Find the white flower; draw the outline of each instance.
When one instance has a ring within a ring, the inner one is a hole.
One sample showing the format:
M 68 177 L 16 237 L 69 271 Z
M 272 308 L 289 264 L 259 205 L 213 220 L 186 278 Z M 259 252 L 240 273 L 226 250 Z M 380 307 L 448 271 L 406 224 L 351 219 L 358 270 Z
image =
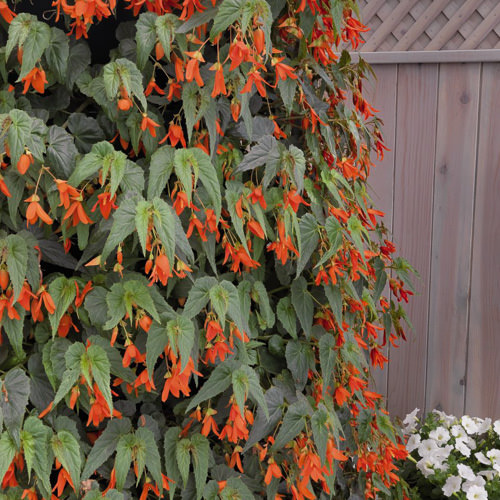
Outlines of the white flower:
M 486 456 L 495 464 L 500 464 L 500 450 L 496 449 L 492 449 L 488 451 L 487 450 Z
M 488 496 L 486 491 L 484 487 L 482 486 L 473 485 L 468 491 L 466 496 L 467 500 L 488 500 Z
M 488 481 L 492 481 L 495 477 L 497 474 L 498 473 L 494 470 L 484 470 L 479 472 L 479 475 L 484 476 Z
M 457 420 L 455 416 L 451 415 L 447 415 L 447 414 L 441 411 L 437 410 L 433 410 L 433 413 L 437 414 L 439 417 L 442 423 L 449 427 L 450 426 Z
M 424 476 L 426 478 L 433 474 L 435 472 L 433 468 L 434 463 L 430 460 L 426 458 L 422 458 L 421 460 L 417 462 L 416 466 Z
M 491 418 L 485 418 L 484 420 L 479 418 L 475 418 L 475 421 L 477 425 L 478 429 L 478 434 L 482 434 L 486 433 L 489 429 L 492 421 Z
M 463 439 L 457 439 L 455 445 L 455 449 L 456 449 L 463 455 L 467 457 L 469 457 L 471 453 L 471 450 L 467 445 Z
M 467 437 L 466 436 L 466 433 L 462 426 L 460 425 L 453 425 L 455 426 L 451 427 L 451 434 L 458 439 Z
M 481 452 L 477 452 L 476 451 L 475 456 L 480 463 L 490 466 L 491 465 L 491 461 Z
M 485 480 L 480 476 L 476 476 L 473 480 L 469 480 L 465 481 L 462 485 L 462 491 L 466 493 L 470 490 L 471 487 L 476 486 L 483 487 L 485 484 Z
M 477 433 L 478 431 L 478 427 L 472 418 L 468 416 L 463 416 L 461 420 L 461 423 L 464 428 L 467 432 L 467 433 L 472 435 Z
M 417 449 L 421 442 L 421 438 L 420 434 L 412 434 L 408 439 L 406 446 L 407 449 L 410 453 L 416 449 Z M 488 460 L 488 464 L 490 463 Z
M 450 434 L 448 430 L 441 426 L 434 430 L 429 433 L 429 438 L 434 440 L 441 446 L 447 443 L 450 438 Z
M 495 464 L 494 463 L 493 468 L 498 474 L 500 477 L 500 464 Z
M 422 441 L 419 446 L 418 448 L 418 452 L 421 457 L 426 458 L 432 455 L 438 448 L 436 441 L 435 441 L 431 439 L 427 439 L 423 441 Z
M 500 419 L 494 422 L 493 427 L 494 431 L 496 432 L 499 437 L 500 435 Z
M 457 467 L 458 472 L 461 477 L 465 479 L 470 481 L 474 481 L 476 477 L 476 476 L 473 471 L 470 467 L 464 464 L 458 464 Z
M 404 425 L 403 432 L 405 434 L 409 434 L 413 432 L 417 427 L 417 424 L 418 420 L 416 416 L 417 414 L 420 410 L 416 407 L 413 411 L 406 416 L 402 423 Z
M 448 477 L 442 489 L 443 489 L 444 496 L 445 495 L 449 497 L 460 490 L 460 488 L 462 480 L 459 476 L 451 476 L 449 477 Z

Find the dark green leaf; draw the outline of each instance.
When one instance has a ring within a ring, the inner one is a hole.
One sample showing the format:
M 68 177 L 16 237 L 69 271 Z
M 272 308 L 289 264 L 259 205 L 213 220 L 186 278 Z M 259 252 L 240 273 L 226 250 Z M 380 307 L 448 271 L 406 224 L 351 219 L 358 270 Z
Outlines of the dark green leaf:
M 75 167 L 75 159 L 78 152 L 74 143 L 73 136 L 61 127 L 54 125 L 49 127 L 48 135 L 47 158 L 47 162 L 53 169 L 55 175 L 60 179 L 67 179 L 72 173 Z
M 308 336 L 310 334 L 312 327 L 314 310 L 314 306 L 312 298 L 307 289 L 307 282 L 304 277 L 301 276 L 293 281 L 291 288 L 291 301 L 303 329 Z
M 299 220 L 300 238 L 299 258 L 297 264 L 297 276 L 300 274 L 308 262 L 311 256 L 317 247 L 319 239 L 318 224 L 316 219 L 313 214 L 307 213 Z
M 45 52 L 45 56 L 47 60 L 49 67 L 54 73 L 57 79 L 60 83 L 64 83 L 66 79 L 69 55 L 69 37 L 61 30 L 52 26 L 51 31 L 51 35 L 50 42 Z
M 291 340 L 287 343 L 286 350 L 286 356 L 287 366 L 292 374 L 298 391 L 302 391 L 307 383 L 308 375 L 309 370 L 314 368 L 314 355 L 310 346 L 309 343 L 303 342 L 296 340 Z
M 60 276 L 50 283 L 49 288 L 49 292 L 54 301 L 56 308 L 55 313 L 49 316 L 53 336 L 55 336 L 62 316 L 67 312 L 68 308 L 74 300 L 76 296 L 76 288 L 74 280 Z
M 5 474 L 11 463 L 17 451 L 16 446 L 12 439 L 8 433 L 2 433 L 0 439 L 0 481 L 3 481 Z
M 190 454 L 191 442 L 188 438 L 184 438 L 177 442 L 176 449 L 176 458 L 178 467 L 183 481 L 184 487 L 186 487 L 189 474 L 190 460 Z
M 143 70 L 148 60 L 149 56 L 155 45 L 156 41 L 156 25 L 157 15 L 152 12 L 146 12 L 141 14 L 136 22 L 136 33 L 137 55 L 137 65 L 140 70 Z
M 11 281 L 13 285 L 13 296 L 12 300 L 14 304 L 19 296 L 26 276 L 28 260 L 28 251 L 26 241 L 20 236 L 15 234 L 11 234 L 6 238 L 7 248 L 7 266 Z
M 197 500 L 202 499 L 208 473 L 209 457 L 210 445 L 208 439 L 204 436 L 200 434 L 196 434 L 191 437 L 191 448 L 197 495 Z
M 336 342 L 334 337 L 328 333 L 324 334 L 319 341 L 319 353 L 321 369 L 323 381 L 323 392 L 325 393 L 332 379 L 333 371 L 337 357 L 336 346 Z
M 278 318 L 287 332 L 295 339 L 297 339 L 297 335 L 296 322 L 297 321 L 295 311 L 292 305 L 290 297 L 287 296 L 280 299 L 277 308 L 277 312 Z
M 149 171 L 148 190 L 147 199 L 151 200 L 156 197 L 159 197 L 165 188 L 170 177 L 174 166 L 174 161 L 175 149 L 169 146 L 163 146 L 154 153 L 151 158 Z
M 71 433 L 65 430 L 60 430 L 57 434 L 52 437 L 52 448 L 55 456 L 59 461 L 65 470 L 69 472 L 77 493 L 78 494 L 80 487 L 80 482 L 81 460 L 79 443 Z
M 122 490 L 124 486 L 127 475 L 130 469 L 133 455 L 132 454 L 136 441 L 135 435 L 127 434 L 120 437 L 118 441 L 116 452 L 115 465 L 114 464 L 116 479 L 116 486 L 118 490 Z
M 300 399 L 289 406 L 279 431 L 276 437 L 275 442 L 271 449 L 277 451 L 282 448 L 299 434 L 303 429 L 305 425 L 305 418 L 311 411 L 310 406 L 306 399 Z

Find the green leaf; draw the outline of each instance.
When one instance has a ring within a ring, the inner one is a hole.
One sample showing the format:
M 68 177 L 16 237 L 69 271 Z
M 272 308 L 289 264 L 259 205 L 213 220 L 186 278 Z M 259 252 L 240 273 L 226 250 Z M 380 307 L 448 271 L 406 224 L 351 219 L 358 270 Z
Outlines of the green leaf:
M 266 289 L 263 283 L 259 281 L 255 281 L 253 285 L 253 291 L 257 293 L 259 308 L 261 314 L 266 324 L 266 328 L 272 328 L 275 323 L 275 316 L 269 302 L 269 297 Z
M 323 393 L 326 393 L 328 387 L 332 379 L 333 371 L 337 357 L 336 346 L 336 342 L 334 337 L 328 333 L 327 333 L 321 337 L 319 343 L 319 352 L 321 371 L 323 382 Z
M 129 418 L 124 418 L 122 419 L 117 419 L 109 420 L 103 432 L 95 442 L 91 449 L 82 473 L 82 480 L 88 479 L 93 473 L 97 469 L 109 458 L 116 449 L 119 441 L 121 437 L 127 434 L 131 431 L 131 424 Z
M 12 439 L 8 433 L 2 433 L 0 439 L 0 482 L 3 481 L 5 475 L 17 451 L 16 446 Z
M 191 442 L 188 438 L 184 438 L 177 442 L 176 449 L 176 458 L 178 467 L 183 481 L 184 487 L 186 487 L 189 474 L 190 460 L 190 454 Z
M 170 14 L 165 14 L 165 15 L 157 17 L 155 24 L 156 26 L 156 32 L 159 40 L 164 50 L 166 58 L 170 61 L 171 44 L 171 40 L 173 39 L 176 27 L 180 20 L 176 15 Z M 187 22 L 183 22 L 182 25 L 187 24 Z
M 137 67 L 141 70 L 143 70 L 148 60 L 149 56 L 155 45 L 156 41 L 156 25 L 157 15 L 152 12 L 145 12 L 140 15 L 135 24 L 136 28 L 137 61 Z
M 107 403 L 111 415 L 113 412 L 113 406 L 110 385 L 110 362 L 104 349 L 97 345 L 93 344 L 88 347 L 86 354 L 89 363 L 92 376 Z
M 75 160 L 78 153 L 75 145 L 73 136 L 61 127 L 54 125 L 49 127 L 48 133 L 47 162 L 53 169 L 55 175 L 60 179 L 68 179 L 72 173 L 75 167 Z
M 290 340 L 287 344 L 285 353 L 287 364 L 287 366 L 292 374 L 298 391 L 302 391 L 307 383 L 308 375 L 309 370 L 314 368 L 314 356 L 310 344 L 305 342 L 301 342 L 297 340 Z
M 305 163 L 305 159 L 303 151 L 292 144 L 289 148 L 289 157 L 292 163 L 293 168 L 291 172 L 295 181 L 295 183 L 299 192 L 303 192 L 302 191 L 304 187 Z
M 291 287 L 291 301 L 303 329 L 308 336 L 311 332 L 313 322 L 314 306 L 312 298 L 307 289 L 307 282 L 304 277 L 301 276 L 294 280 Z
M 15 308 L 19 315 L 19 319 L 11 319 L 6 313 L 3 318 L 1 324 L 8 338 L 15 355 L 20 360 L 25 360 L 26 355 L 23 349 L 24 331 L 24 322 L 26 311 L 18 306 Z
M 151 157 L 149 172 L 148 188 L 147 197 L 149 201 L 156 197 L 159 197 L 165 188 L 173 170 L 174 166 L 175 149 L 170 146 L 163 146 L 154 153 Z
M 69 392 L 76 383 L 80 375 L 80 369 L 77 368 L 73 369 L 69 369 L 64 372 L 64 376 L 57 390 L 53 403 L 53 407 L 55 407 Z
M 282 324 L 287 333 L 288 333 L 293 337 L 291 338 L 297 339 L 297 333 L 296 322 L 297 320 L 294 308 L 292 305 L 291 300 L 289 296 L 285 296 L 278 301 L 277 312 L 278 318 Z
M 64 83 L 66 79 L 69 55 L 69 37 L 61 30 L 52 26 L 51 31 L 50 43 L 45 51 L 45 56 L 50 69 L 55 75 L 57 79 L 60 83 Z
M 174 157 L 174 166 L 175 172 L 185 191 L 189 202 L 191 203 L 192 199 L 192 186 L 197 184 L 198 172 L 196 169 L 193 173 L 193 167 L 198 164 L 193 152 L 195 148 L 189 148 L 187 149 L 176 149 Z M 192 177 L 194 173 L 194 183 Z
M 378 429 L 385 435 L 395 444 L 397 444 L 394 432 L 394 428 L 388 416 L 383 414 L 377 413 L 376 417 L 377 425 Z
M 171 499 L 173 496 L 176 489 L 177 483 L 180 483 L 181 476 L 177 462 L 176 455 L 177 444 L 179 441 L 179 437 L 181 430 L 179 427 L 169 427 L 165 433 L 164 438 L 164 457 L 165 461 L 166 475 L 175 482 L 171 487 Z
M 208 379 L 191 401 L 186 410 L 187 412 L 199 405 L 199 404 L 220 394 L 226 390 L 232 384 L 232 373 L 235 369 L 236 365 L 234 360 L 226 360 L 215 368 Z
M 24 152 L 26 145 L 31 134 L 32 128 L 32 120 L 26 112 L 16 109 L 10 111 L 9 115 L 11 122 L 8 131 L 7 139 L 11 156 L 11 165 L 17 165 L 20 157 Z
M 161 496 L 163 489 L 161 466 L 161 460 L 157 445 L 153 433 L 148 429 L 144 427 L 141 427 L 136 430 L 136 438 L 139 443 L 141 443 L 145 451 L 145 464 L 149 472 L 158 486 Z
M 68 128 L 75 140 L 75 144 L 80 151 L 87 154 L 92 148 L 93 145 L 105 139 L 105 135 L 97 120 L 82 113 L 72 113 L 68 119 Z
M 235 170 L 235 172 L 242 172 L 255 169 L 256 167 L 264 165 L 269 162 L 279 160 L 280 155 L 277 141 L 273 135 L 265 135 L 259 139 L 258 143 L 251 148 Z
M 142 308 L 148 312 L 156 321 L 160 322 L 160 318 L 154 304 L 150 290 L 144 283 L 137 280 L 132 280 L 124 283 L 125 297 L 124 295 L 125 304 L 130 316 L 132 317 L 131 310 L 132 305 Z
M 154 210 L 153 215 L 153 220 L 155 228 L 161 241 L 165 248 L 166 254 L 169 259 L 170 263 L 174 264 L 174 258 L 176 243 L 175 218 L 173 209 L 163 200 L 157 197 L 153 201 L 153 206 Z
M 215 18 L 210 34 L 210 38 L 213 39 L 221 32 L 236 21 L 240 17 L 245 3 L 241 0 L 224 0 L 221 4 Z
M 108 319 L 103 327 L 105 330 L 109 330 L 115 327 L 118 323 L 125 315 L 127 313 L 127 309 L 125 301 L 125 290 L 122 283 L 115 283 L 107 294 L 106 297 L 106 303 L 108 307 Z
M 184 308 L 183 315 L 189 319 L 194 318 L 207 304 L 209 300 L 211 288 L 219 285 L 216 278 L 207 276 L 197 279 L 189 292 L 187 300 Z
M 166 328 L 169 340 L 171 345 L 175 346 L 181 359 L 181 367 L 180 371 L 183 372 L 190 358 L 191 352 L 193 348 L 195 337 L 194 323 L 191 320 L 179 315 L 173 320 L 168 321 Z
M 229 292 L 220 284 L 218 284 L 209 289 L 209 293 L 210 301 L 219 319 L 219 323 L 224 326 L 225 320 L 226 315 L 229 305 Z
M 11 22 L 8 28 L 8 38 L 5 49 L 5 59 L 8 59 L 13 49 L 17 46 L 22 46 L 24 43 L 30 32 L 31 26 L 33 22 L 37 22 L 36 17 L 27 13 L 19 13 Z
M 51 31 L 49 25 L 43 22 L 33 20 L 30 24 L 29 34 L 23 44 L 23 55 L 21 69 L 18 80 L 19 81 L 27 75 L 31 71 L 42 56 L 46 48 L 49 46 L 51 38 Z
M 297 88 L 297 81 L 289 78 L 285 80 L 279 79 L 278 83 L 278 87 L 284 105 L 287 112 L 290 113 L 292 112 L 295 95 Z
M 148 333 L 146 344 L 146 365 L 149 375 L 153 373 L 155 364 L 159 357 L 163 352 L 169 342 L 169 338 L 167 330 L 164 326 L 157 323 L 153 323 Z
M 147 255 L 146 246 L 147 237 L 149 225 L 149 220 L 152 213 L 152 203 L 144 200 L 140 200 L 136 206 L 135 225 L 141 246 L 144 257 Z
M 250 449 L 253 445 L 273 432 L 282 417 L 282 406 L 284 402 L 283 393 L 281 389 L 273 386 L 265 392 L 265 397 L 266 405 L 268 409 L 268 416 L 265 412 L 265 407 L 259 406 L 256 417 L 243 451 L 245 452 Z
M 78 442 L 72 434 L 66 430 L 60 430 L 57 434 L 53 436 L 51 441 L 54 454 L 65 470 L 69 472 L 71 478 L 77 493 L 78 494 L 80 487 L 80 479 L 81 463 L 80 446 Z
M 113 223 L 107 240 L 104 246 L 101 256 L 101 260 L 103 263 L 113 249 L 114 249 L 132 233 L 135 231 L 135 223 L 136 207 L 139 198 L 134 197 L 124 200 L 122 200 L 118 208 L 113 215 Z
M 85 309 L 89 315 L 89 319 L 93 325 L 99 328 L 103 326 L 106 323 L 108 311 L 106 301 L 107 290 L 105 288 L 96 286 L 88 293 L 85 299 L 84 304 Z
M 71 39 L 70 42 L 70 49 L 68 61 L 66 84 L 68 89 L 72 90 L 75 82 L 90 64 L 91 60 L 91 53 L 88 45 L 85 41 L 81 40 L 76 41 Z
M 321 403 L 317 410 L 313 414 L 311 418 L 311 428 L 313 432 L 314 442 L 318 450 L 319 457 L 320 457 L 322 464 L 326 464 L 326 458 L 327 442 L 329 438 L 329 433 L 327 425 L 328 421 L 328 413 L 325 407 Z
M 319 240 L 318 224 L 316 219 L 313 214 L 307 213 L 299 219 L 300 238 L 299 258 L 297 264 L 297 276 L 299 276 L 317 247 Z
M 196 165 L 194 165 L 195 174 L 198 170 L 199 178 L 206 190 L 213 204 L 215 213 L 217 220 L 219 219 L 221 211 L 221 198 L 220 185 L 217 173 L 209 157 L 205 152 L 198 148 L 192 148 L 192 152 L 196 161 Z
M 342 293 L 339 286 L 325 285 L 323 287 L 330 306 L 334 315 L 336 321 L 338 325 L 342 325 L 343 317 L 342 319 L 343 304 Z
M 108 99 L 113 101 L 117 98 L 120 85 L 126 89 L 129 96 L 135 96 L 140 102 L 144 112 L 147 108 L 147 104 L 143 87 L 143 78 L 141 73 L 135 64 L 131 61 L 125 58 L 121 58 L 105 65 L 103 71 L 104 84 Z
M 288 407 L 288 409 L 283 419 L 283 421 L 274 443 L 271 449 L 273 451 L 278 451 L 298 435 L 303 429 L 305 425 L 305 417 L 310 414 L 311 410 L 310 406 L 306 399 L 301 398 L 297 401 Z
M 118 441 L 116 452 L 115 465 L 114 464 L 116 479 L 116 486 L 119 491 L 123 490 L 124 484 L 132 462 L 132 453 L 136 443 L 136 437 L 132 434 L 127 434 L 120 437 Z
M 69 184 L 76 186 L 80 185 L 82 181 L 95 177 L 100 168 L 104 168 L 104 163 L 108 163 L 108 169 L 114 155 L 115 151 L 112 145 L 106 141 L 102 141 L 92 145 L 91 152 L 82 157 L 78 162 L 75 169 L 72 173 L 68 180 Z
M 34 470 L 38 481 L 40 481 L 47 492 L 51 491 L 50 478 L 50 473 L 51 465 L 49 459 L 49 444 L 52 433 L 50 428 L 44 425 L 39 418 L 30 415 L 25 421 L 21 437 L 22 447 L 28 471 L 29 478 L 32 469 Z
M 55 313 L 49 316 L 53 337 L 56 333 L 62 316 L 67 312 L 68 308 L 72 303 L 76 296 L 76 288 L 74 280 L 60 276 L 50 283 L 48 290 L 55 303 L 56 307 Z
M 191 437 L 191 449 L 197 495 L 197 500 L 202 499 L 208 473 L 209 457 L 210 445 L 208 439 L 204 436 L 200 434 L 196 434 Z
M 28 402 L 30 390 L 30 380 L 23 370 L 19 368 L 15 368 L 7 373 L 1 385 L 0 409 L 3 414 L 4 423 L 5 427 L 16 443 L 19 447 L 20 439 L 20 431 Z
M 7 267 L 13 287 L 13 295 L 12 300 L 14 304 L 16 302 L 22 289 L 23 284 L 26 276 L 28 260 L 28 252 L 26 240 L 20 236 L 15 234 L 11 234 L 6 238 L 7 248 Z

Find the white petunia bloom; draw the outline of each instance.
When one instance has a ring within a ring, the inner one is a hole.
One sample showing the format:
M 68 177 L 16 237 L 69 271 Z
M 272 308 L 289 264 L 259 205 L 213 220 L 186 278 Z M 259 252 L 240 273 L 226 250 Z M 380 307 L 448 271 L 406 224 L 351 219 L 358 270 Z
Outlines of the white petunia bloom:
M 478 430 L 478 427 L 475 422 L 471 417 L 467 416 L 463 416 L 461 420 L 461 424 L 468 434 L 472 435 L 477 434 Z
M 496 449 L 492 449 L 488 451 L 487 450 L 486 456 L 495 464 L 500 464 L 500 450 Z
M 467 457 L 469 457 L 471 453 L 471 450 L 467 445 L 463 439 L 457 439 L 455 445 L 455 449 L 456 449 L 463 455 Z
M 480 435 L 486 433 L 489 429 L 491 425 L 492 421 L 491 418 L 479 419 L 481 418 L 476 418 L 474 419 L 478 428 L 478 434 Z
M 455 425 L 451 427 L 451 434 L 458 439 L 465 438 L 467 434 L 466 433 L 466 432 L 461 425 Z
M 418 420 L 416 416 L 417 414 L 420 410 L 416 407 L 413 411 L 406 416 L 402 423 L 404 427 L 403 428 L 403 433 L 405 434 L 409 434 L 416 430 L 418 422 Z
M 476 476 L 473 471 L 470 467 L 464 464 L 458 464 L 457 467 L 458 472 L 461 477 L 465 479 L 470 481 L 474 481 L 476 477 Z
M 451 476 L 449 477 L 448 477 L 442 489 L 443 489 L 444 496 L 445 495 L 449 497 L 460 490 L 462 479 L 460 476 Z
M 484 465 L 488 465 L 489 466 L 491 465 L 491 461 L 481 452 L 476 452 L 475 455 L 478 461 Z
M 433 470 L 434 462 L 426 458 L 422 458 L 421 460 L 417 462 L 416 466 L 424 476 L 426 478 L 435 473 L 434 468 Z
M 431 439 L 427 439 L 423 441 L 422 441 L 419 446 L 418 448 L 418 452 L 421 457 L 426 458 L 432 455 L 438 448 L 437 442 Z
M 462 491 L 466 493 L 470 490 L 471 487 L 476 486 L 482 487 L 486 484 L 484 478 L 480 476 L 476 476 L 473 480 L 469 480 L 465 481 L 462 485 Z
M 479 472 L 479 475 L 484 476 L 488 481 L 492 481 L 498 474 L 495 470 L 484 470 Z
M 496 420 L 493 425 L 493 428 L 497 435 L 500 436 L 500 419 L 498 420 Z
M 494 463 L 493 468 L 497 473 L 500 477 L 500 464 L 495 464 Z
M 449 427 L 457 420 L 455 416 L 451 415 L 448 415 L 444 412 L 437 410 L 433 410 L 433 413 L 437 414 L 439 417 L 442 423 Z
M 488 500 L 488 496 L 486 491 L 484 487 L 480 486 L 474 485 L 468 491 L 466 496 L 467 500 Z
M 434 430 L 429 433 L 429 438 L 435 440 L 439 446 L 442 446 L 447 443 L 450 438 L 450 434 L 448 430 L 441 426 Z
M 412 434 L 408 439 L 406 446 L 407 449 L 410 454 L 413 451 L 418 448 L 421 442 L 421 438 L 420 434 Z M 490 463 L 488 460 L 488 464 Z

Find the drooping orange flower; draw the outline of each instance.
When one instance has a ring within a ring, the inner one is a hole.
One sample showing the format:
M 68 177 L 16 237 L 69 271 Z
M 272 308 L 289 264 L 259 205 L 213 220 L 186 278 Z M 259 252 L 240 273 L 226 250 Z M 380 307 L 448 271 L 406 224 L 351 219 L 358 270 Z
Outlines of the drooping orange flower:
M 179 19 L 183 20 L 187 20 L 193 15 L 195 11 L 198 12 L 202 12 L 207 9 L 201 4 L 200 0 L 184 0 L 182 4 L 183 8 Z
M 232 71 L 238 67 L 242 62 L 247 62 L 250 58 L 251 51 L 249 46 L 242 41 L 238 40 L 233 42 L 230 46 L 229 51 L 229 58 L 231 59 L 231 63 L 229 71 Z
M 77 226 L 80 222 L 83 224 L 92 224 L 93 222 L 87 215 L 84 208 L 82 202 L 83 198 L 80 193 L 78 197 L 71 197 L 71 203 L 62 221 L 69 220 L 67 219 L 72 218 L 71 224 L 73 227 Z
M 265 238 L 265 234 L 259 222 L 252 218 L 248 221 L 247 226 L 251 233 L 252 233 L 259 238 L 264 240 Z
M 200 87 L 204 86 L 204 82 L 200 74 L 199 70 L 199 66 L 200 62 L 206 62 L 202 55 L 200 51 L 197 51 L 186 51 L 185 54 L 191 58 L 187 61 L 186 70 L 186 81 L 190 83 L 194 79 L 198 85 Z
M 165 95 L 165 91 L 160 88 L 156 83 L 156 82 L 153 76 L 149 82 L 144 92 L 146 96 L 148 96 L 154 91 L 161 95 Z
M 23 201 L 29 203 L 26 212 L 27 226 L 36 224 L 39 218 L 45 223 L 49 225 L 53 224 L 53 219 L 44 211 L 40 204 L 40 199 L 38 195 L 34 194 L 28 198 Z
M 251 91 L 254 84 L 255 84 L 257 90 L 261 97 L 266 97 L 267 93 L 264 86 L 266 83 L 262 77 L 260 72 L 255 66 L 248 74 L 246 84 L 239 93 L 247 93 Z
M 70 197 L 80 197 L 80 191 L 67 183 L 68 182 L 64 180 L 56 179 L 57 188 L 59 192 L 60 202 L 59 206 L 63 206 L 67 210 L 70 206 L 71 202 Z
M 272 59 L 272 64 L 275 68 L 276 76 L 275 86 L 277 85 L 279 80 L 285 80 L 289 78 L 295 80 L 299 77 L 294 73 L 295 69 L 294 68 L 282 62 L 286 57 L 276 57 Z
M 273 477 L 278 479 L 282 477 L 282 473 L 280 467 L 275 463 L 274 459 L 270 458 L 268 462 L 268 466 L 264 480 L 265 484 L 268 485 L 271 483 Z
M 111 211 L 116 209 L 119 207 L 115 204 L 116 198 L 116 194 L 111 196 L 110 192 L 106 191 L 102 193 L 97 196 L 98 201 L 96 202 L 90 212 L 94 212 L 98 205 L 102 216 L 106 220 L 110 217 Z
M 37 66 L 36 66 L 20 81 L 24 82 L 24 87 L 23 94 L 26 94 L 31 86 L 39 93 L 44 94 L 45 86 L 48 82 L 46 76 L 45 71 Z
M 293 244 L 290 235 L 285 235 L 285 227 L 283 222 L 280 218 L 277 223 L 278 229 L 278 237 L 275 242 L 273 242 L 267 245 L 267 250 L 270 251 L 275 250 L 276 256 L 282 263 L 284 266 L 288 258 L 288 251 L 293 252 L 298 258 L 299 253 Z
M 299 195 L 296 189 L 291 189 L 289 192 L 285 191 L 283 196 L 285 205 L 284 206 L 285 210 L 289 205 L 295 213 L 296 213 L 301 203 L 307 206 L 311 205 L 305 201 L 302 196 Z
M 10 197 L 11 197 L 11 194 L 6 184 L 2 175 L 0 173 L 0 190 L 5 196 Z
M 107 403 L 104 397 L 96 384 L 94 384 L 93 389 L 93 393 L 90 394 L 91 408 L 88 416 L 87 427 L 92 423 L 93 426 L 98 427 L 100 423 L 106 418 L 111 418 L 111 413 Z M 112 416 L 118 418 L 122 418 L 122 414 L 117 410 L 113 408 Z
M 22 154 L 17 164 L 17 169 L 21 175 L 24 175 L 30 166 L 30 165 L 34 163 L 34 159 L 32 154 L 29 152 L 27 152 Z
M 71 315 L 67 313 L 63 315 L 60 321 L 57 331 L 58 336 L 63 338 L 67 337 L 67 336 L 69 332 L 72 327 L 77 332 L 79 332 L 79 330 L 75 324 L 73 322 Z
M 147 129 L 152 136 L 152 137 L 156 137 L 156 130 L 155 128 L 161 126 L 152 119 L 147 116 L 147 114 L 143 114 L 142 116 L 143 116 L 141 123 L 141 127 L 140 127 L 143 132 Z
M 254 420 L 252 412 L 245 407 L 242 414 L 233 397 L 231 397 L 230 404 L 232 405 L 230 410 L 229 417 L 219 436 L 220 440 L 224 439 L 226 437 L 231 443 L 237 443 L 240 439 L 247 440 L 249 435 L 248 424 L 252 425 Z
M 202 424 L 201 434 L 207 437 L 211 431 L 217 436 L 219 436 L 218 427 L 213 417 L 217 414 L 217 411 L 211 408 L 208 408 L 205 413 L 205 415 L 203 419 Z
M 56 491 L 58 498 L 62 495 L 67 483 L 75 491 L 76 491 L 69 473 L 62 467 L 61 467 L 58 474 L 58 478 L 55 486 L 52 491 Z
M 186 149 L 186 141 L 184 137 L 182 126 L 179 125 L 173 122 L 170 122 L 168 132 L 165 136 L 160 142 L 161 145 L 168 139 L 174 148 L 180 140 L 182 146 Z
M 259 203 L 263 210 L 266 210 L 267 206 L 267 204 L 263 194 L 262 187 L 257 185 L 256 189 L 255 187 L 249 196 L 248 194 L 248 198 L 251 200 L 252 204 Z
M 165 287 L 169 278 L 173 277 L 172 271 L 168 257 L 164 254 L 161 254 L 156 257 L 151 273 L 150 278 L 150 286 L 155 283 L 159 280 Z
M 2 1 L 0 1 L 0 14 L 7 23 L 10 24 L 13 19 L 16 15 L 13 11 L 11 11 L 6 2 Z
M 215 76 L 214 87 L 210 97 L 215 98 L 220 94 L 227 95 L 227 90 L 225 84 L 223 70 L 223 65 L 219 62 L 215 62 L 210 68 L 211 71 L 216 71 Z
M 31 489 L 24 489 L 21 498 L 21 500 L 27 498 L 25 499 L 32 500 L 38 500 L 38 497 L 35 489 L 33 488 L 29 488 Z

